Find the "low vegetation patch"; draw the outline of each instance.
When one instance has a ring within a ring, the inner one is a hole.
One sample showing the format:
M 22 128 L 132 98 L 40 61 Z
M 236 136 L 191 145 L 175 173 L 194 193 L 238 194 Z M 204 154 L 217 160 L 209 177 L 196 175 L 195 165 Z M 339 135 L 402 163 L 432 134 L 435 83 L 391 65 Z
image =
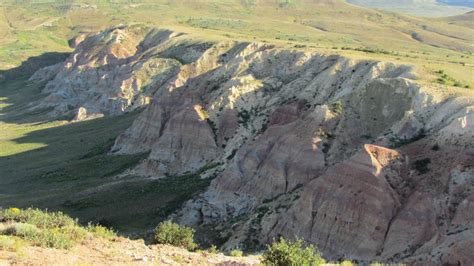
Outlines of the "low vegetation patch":
M 425 159 L 416 160 L 414 163 L 413 167 L 417 170 L 419 174 L 424 174 L 428 172 L 430 170 L 428 166 L 431 162 L 430 158 L 423 158 Z
M 209 253 L 212 254 L 218 254 L 219 252 L 219 248 L 215 245 L 211 245 L 211 246 L 208 250 Z
M 458 87 L 470 88 L 470 86 L 468 85 L 463 84 L 459 81 L 450 76 L 442 70 L 438 70 L 440 71 L 436 71 L 436 75 L 437 73 L 439 76 L 437 80 L 438 83 L 440 84 L 453 86 Z
M 61 228 L 75 226 L 77 225 L 77 221 L 66 215 L 60 212 L 53 212 L 43 211 L 38 209 L 34 209 L 30 208 L 25 210 L 21 210 L 17 208 L 11 208 L 4 210 L 0 211 L 0 220 L 9 222 L 26 223 L 37 227 L 43 229 Z
M 243 251 L 241 250 L 235 249 L 237 250 L 233 250 L 230 252 L 230 256 L 235 257 L 242 257 L 243 255 Z
M 348 260 L 344 260 L 338 265 L 343 266 L 354 266 L 357 265 L 352 262 L 353 261 Z
M 154 235 L 154 239 L 156 243 L 161 244 L 167 244 L 188 249 L 189 250 L 193 250 L 198 246 L 194 241 L 194 236 L 195 230 L 189 227 L 184 226 L 180 226 L 180 225 L 171 221 L 164 221 L 158 225 L 158 226 L 155 230 Z
M 267 246 L 267 249 L 264 253 L 262 262 L 266 265 L 278 266 L 299 265 L 310 265 L 315 266 L 324 264 L 325 262 L 321 255 L 313 245 L 310 245 L 306 247 L 303 247 L 303 240 L 300 239 L 293 242 L 285 240 L 284 238 L 280 238 L 280 240 L 271 244 Z
M 0 235 L 0 251 L 2 250 L 6 250 L 17 251 L 21 245 L 21 244 L 15 237 L 11 236 L 4 235 Z
M 344 109 L 344 108 L 343 104 L 341 100 L 339 100 L 335 102 L 331 105 L 331 111 L 332 111 L 337 114 L 338 114 L 338 115 L 343 113 Z
M 411 138 L 402 138 L 404 139 L 396 138 L 391 138 L 391 142 L 392 142 L 391 146 L 392 148 L 396 148 L 412 143 L 417 141 L 425 137 L 426 135 L 425 131 L 422 128 L 416 135 Z
M 118 236 L 114 230 L 98 224 L 95 224 L 89 223 L 87 227 L 86 226 L 87 231 L 91 232 L 92 233 L 96 236 L 101 237 L 107 239 L 112 239 Z
M 68 249 L 85 240 L 89 234 L 95 236 L 109 239 L 117 235 L 112 230 L 98 225 L 90 225 L 86 227 L 80 226 L 76 220 L 60 212 L 49 212 L 31 208 L 23 210 L 16 208 L 8 208 L 10 209 L 0 210 L 0 244 L 2 248 L 8 248 L 15 247 L 15 243 L 18 243 L 22 240 L 31 245 L 43 247 L 63 249 Z

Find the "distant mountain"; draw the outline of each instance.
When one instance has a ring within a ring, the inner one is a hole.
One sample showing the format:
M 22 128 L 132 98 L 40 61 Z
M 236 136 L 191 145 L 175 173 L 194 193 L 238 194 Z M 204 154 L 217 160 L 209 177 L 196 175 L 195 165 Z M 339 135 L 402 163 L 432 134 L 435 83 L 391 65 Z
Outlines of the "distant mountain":
M 420 16 L 433 17 L 443 17 L 460 15 L 473 10 L 474 6 L 474 0 L 347 0 L 347 2 L 356 5 L 387 10 L 397 12 Z

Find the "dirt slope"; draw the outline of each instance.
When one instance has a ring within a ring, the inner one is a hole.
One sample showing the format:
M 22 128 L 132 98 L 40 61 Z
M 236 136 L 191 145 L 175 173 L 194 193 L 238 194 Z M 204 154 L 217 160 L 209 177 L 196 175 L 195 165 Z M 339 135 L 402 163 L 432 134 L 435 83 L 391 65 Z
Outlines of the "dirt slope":
M 161 245 L 146 246 L 142 241 L 134 241 L 123 238 L 118 238 L 114 240 L 91 239 L 84 243 L 69 250 L 65 250 L 35 247 L 26 247 L 17 252 L 9 251 L 0 251 L 0 265 L 243 265 L 255 265 L 261 262 L 258 256 L 240 257 L 231 257 L 218 254 L 188 252 L 187 250 L 171 246 Z

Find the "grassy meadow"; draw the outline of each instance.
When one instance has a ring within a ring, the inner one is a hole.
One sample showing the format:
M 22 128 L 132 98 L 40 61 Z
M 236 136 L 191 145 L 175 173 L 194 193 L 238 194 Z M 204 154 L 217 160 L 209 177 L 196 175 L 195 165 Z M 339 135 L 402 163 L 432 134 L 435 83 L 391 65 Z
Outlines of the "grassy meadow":
M 71 4 L 63 4 L 59 1 L 38 0 L 25 4 L 13 4 L 6 1 L 0 5 L 0 62 L 0 68 L 6 69 L 19 64 L 30 56 L 52 51 L 57 52 L 70 51 L 66 40 L 81 32 L 97 31 L 114 25 L 140 23 L 190 33 L 194 36 L 209 39 L 229 39 L 251 40 L 275 43 L 283 46 L 304 48 L 326 53 L 335 53 L 359 56 L 371 55 L 381 59 L 417 65 L 433 72 L 441 69 L 450 73 L 458 82 L 474 87 L 472 75 L 474 64 L 474 29 L 463 23 L 472 19 L 472 15 L 457 20 L 438 18 L 423 18 L 357 7 L 338 0 L 313 1 L 305 0 L 257 0 L 169 1 L 165 0 L 149 1 L 75 1 Z

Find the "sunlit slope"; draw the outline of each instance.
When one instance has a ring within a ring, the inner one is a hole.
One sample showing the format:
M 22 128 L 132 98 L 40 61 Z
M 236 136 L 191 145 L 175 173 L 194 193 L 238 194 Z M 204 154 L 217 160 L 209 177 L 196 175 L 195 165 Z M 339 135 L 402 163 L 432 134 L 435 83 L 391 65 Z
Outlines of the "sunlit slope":
M 453 76 L 464 84 L 474 85 L 469 73 L 473 72 L 474 32 L 468 21 L 456 22 L 446 19 L 431 19 L 414 17 L 359 7 L 337 0 L 261 0 L 173 1 L 157 0 L 130 4 L 126 1 L 117 1 L 113 4 L 102 1 L 78 1 L 68 4 L 57 4 L 53 1 L 40 1 L 42 4 L 26 4 L 20 5 L 4 2 L 0 6 L 4 12 L 0 16 L 0 33 L 10 37 L 0 40 L 0 68 L 7 69 L 33 55 L 39 55 L 48 51 L 70 51 L 66 40 L 81 32 L 97 31 L 113 25 L 140 23 L 191 33 L 193 36 L 208 39 L 227 39 L 252 40 L 274 43 L 285 46 L 309 49 L 316 49 L 322 52 L 336 53 L 359 57 L 368 57 L 417 65 L 425 67 L 431 72 L 439 70 L 440 64 L 446 70 L 451 70 Z
M 9 27 L 8 22 L 4 13 L 4 11 L 2 7 L 0 10 L 0 42 L 5 42 L 3 41 L 7 40 L 9 33 Z

